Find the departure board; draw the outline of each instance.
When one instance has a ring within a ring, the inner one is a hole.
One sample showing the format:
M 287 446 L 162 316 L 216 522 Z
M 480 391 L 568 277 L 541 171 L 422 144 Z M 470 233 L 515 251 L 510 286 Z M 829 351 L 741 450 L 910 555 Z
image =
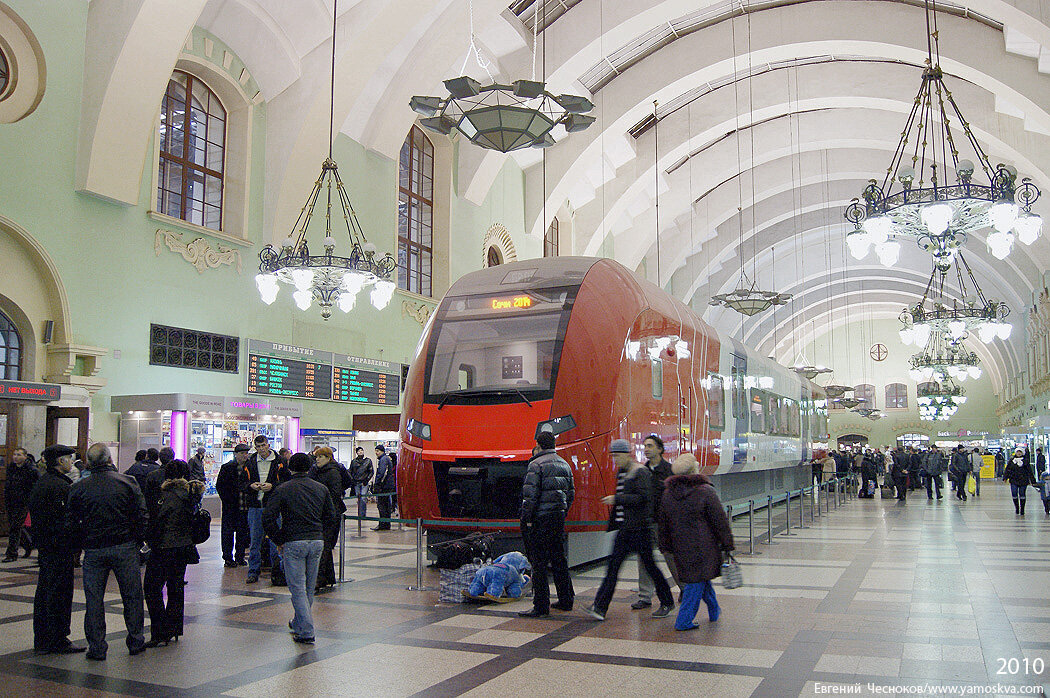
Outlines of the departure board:
M 247 393 L 306 399 L 331 400 L 341 402 L 395 406 L 399 404 L 401 365 L 391 362 L 249 339 Z
M 333 354 L 333 399 L 337 401 L 384 405 L 395 405 L 399 404 L 400 371 L 399 364 L 341 354 Z

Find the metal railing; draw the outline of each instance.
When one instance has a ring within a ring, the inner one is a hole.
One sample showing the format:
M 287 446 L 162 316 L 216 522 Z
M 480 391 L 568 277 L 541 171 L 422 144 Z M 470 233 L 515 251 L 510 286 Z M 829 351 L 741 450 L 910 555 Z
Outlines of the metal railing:
M 790 529 L 806 529 L 806 495 L 810 496 L 809 519 L 811 524 L 821 516 L 821 506 L 825 509 L 824 515 L 829 515 L 833 504 L 836 509 L 855 497 L 851 478 L 831 478 L 813 486 L 786 491 L 781 495 L 768 495 L 764 498 L 746 500 L 747 510 L 734 515 L 734 508 L 743 505 L 740 501 L 727 505 L 726 510 L 731 526 L 735 517 L 747 516 L 748 529 L 748 555 L 758 555 L 755 549 L 756 538 L 754 525 L 755 509 L 766 508 L 767 529 L 764 541 L 758 536 L 758 544 L 775 545 L 774 535 L 797 536 Z M 423 583 L 425 554 L 424 538 L 426 526 L 439 526 L 445 529 L 460 529 L 471 531 L 479 529 L 517 527 L 519 520 L 458 521 L 372 517 L 344 514 L 340 533 L 338 583 L 353 582 L 345 575 L 346 557 L 346 521 L 358 521 L 358 535 L 364 520 L 415 527 L 416 583 L 406 588 L 415 591 L 433 590 L 427 587 Z M 774 533 L 773 508 L 781 503 L 785 504 L 783 530 Z M 597 521 L 570 521 L 573 526 L 605 526 L 607 520 Z M 792 502 L 797 498 L 797 525 L 792 524 Z M 370 497 L 393 496 L 397 493 L 364 495 Z M 357 494 L 344 499 L 358 499 Z

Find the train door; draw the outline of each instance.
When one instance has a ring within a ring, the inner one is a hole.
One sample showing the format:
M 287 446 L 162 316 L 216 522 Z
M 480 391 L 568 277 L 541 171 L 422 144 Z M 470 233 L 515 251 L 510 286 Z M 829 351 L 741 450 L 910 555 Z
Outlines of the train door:
M 744 379 L 747 374 L 747 359 L 746 355 L 731 353 L 731 380 L 732 408 L 734 423 L 732 438 L 733 470 L 740 470 L 746 465 L 748 444 L 747 435 L 749 428 L 749 404 L 747 391 L 744 385 Z

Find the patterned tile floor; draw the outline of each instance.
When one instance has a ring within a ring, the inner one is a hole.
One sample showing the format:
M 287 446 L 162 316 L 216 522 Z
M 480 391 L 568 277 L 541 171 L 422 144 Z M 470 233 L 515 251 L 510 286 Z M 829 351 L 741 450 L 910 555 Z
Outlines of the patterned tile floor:
M 317 645 L 307 647 L 292 643 L 285 627 L 291 611 L 286 588 L 244 584 L 245 571 L 222 568 L 215 538 L 202 548 L 202 563 L 189 569 L 186 634 L 180 643 L 132 658 L 123 652 L 123 624 L 114 581 L 107 597 L 111 650 L 107 663 L 88 663 L 82 655 L 34 657 L 30 651 L 35 568 L 31 559 L 0 567 L 0 677 L 11 695 L 242 696 L 273 695 L 328 696 L 502 696 L 810 696 L 841 692 L 865 695 L 946 691 L 984 695 L 1038 694 L 1050 675 L 1050 520 L 1034 498 L 1024 519 L 1014 515 L 1006 486 L 986 481 L 980 499 L 929 501 L 917 491 L 903 505 L 891 500 L 853 500 L 811 521 L 785 535 L 782 511 L 774 522 L 774 546 L 758 543 L 755 556 L 743 555 L 745 586 L 731 591 L 716 585 L 723 618 L 689 633 L 674 632 L 671 619 L 659 620 L 629 608 L 637 568 L 626 565 L 607 622 L 595 624 L 578 613 L 555 613 L 548 620 L 519 619 L 516 614 L 528 601 L 486 608 L 439 604 L 436 590 L 414 591 L 414 532 L 393 530 L 350 540 L 347 573 L 357 580 L 316 598 Z M 590 602 L 604 570 L 599 567 L 574 572 L 578 609 Z M 74 639 L 82 640 L 83 596 L 78 587 L 74 610 Z M 747 550 L 747 519 L 734 522 L 739 548 Z M 425 570 L 425 583 L 436 587 L 436 570 Z

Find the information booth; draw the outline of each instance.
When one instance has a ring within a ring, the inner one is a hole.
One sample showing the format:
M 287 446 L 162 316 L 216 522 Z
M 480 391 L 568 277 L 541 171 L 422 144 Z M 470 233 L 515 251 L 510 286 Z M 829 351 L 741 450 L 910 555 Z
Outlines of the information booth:
M 297 402 L 258 397 L 227 397 L 175 393 L 167 394 L 115 396 L 111 398 L 111 411 L 121 413 L 119 433 L 120 449 L 124 462 L 117 464 L 120 471 L 129 467 L 137 450 L 170 446 L 174 449 L 176 458 L 187 460 L 199 446 L 205 448 L 206 493 L 214 494 L 214 481 L 221 464 L 233 458 L 233 448 L 240 443 L 252 444 L 257 435 L 267 436 L 274 451 L 286 446 L 294 451 L 301 450 L 299 422 L 303 408 Z

